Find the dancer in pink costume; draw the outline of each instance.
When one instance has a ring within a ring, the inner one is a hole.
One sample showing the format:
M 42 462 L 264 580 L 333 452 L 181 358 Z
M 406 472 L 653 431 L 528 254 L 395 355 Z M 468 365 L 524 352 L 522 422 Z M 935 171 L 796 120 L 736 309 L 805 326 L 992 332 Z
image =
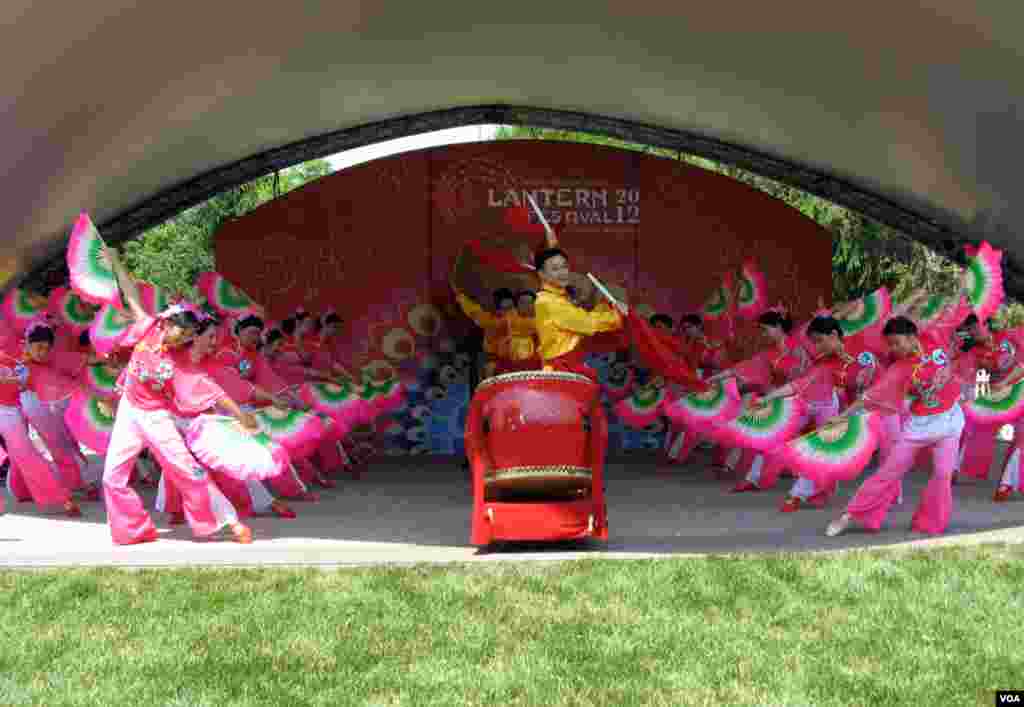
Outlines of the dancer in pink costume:
M 11 346 L 6 346 L 7 350 L 0 354 L 0 433 L 3 437 L 11 461 L 7 482 L 8 489 L 14 498 L 20 501 L 33 500 L 40 509 L 61 506 L 68 517 L 80 517 L 81 511 L 71 496 L 69 489 L 61 482 L 59 473 L 55 466 L 46 460 L 31 441 L 26 420 L 20 405 L 21 393 L 32 385 L 30 369 L 20 357 L 13 356 L 9 353 Z M 42 336 L 42 330 L 31 333 L 30 340 Z
M 208 470 L 212 481 L 233 505 L 240 518 L 245 518 L 258 513 L 273 513 L 279 517 L 291 519 L 297 515 L 282 501 L 273 497 L 261 482 L 254 480 L 243 481 L 221 472 Z M 191 347 L 190 356 L 191 363 L 206 370 L 216 344 L 217 328 L 212 319 L 202 316 L 197 327 L 197 335 Z M 186 521 L 182 497 L 175 484 L 167 475 L 162 475 L 159 485 L 156 508 L 171 515 L 170 525 L 182 524 Z M 231 399 L 244 408 L 241 401 L 232 391 L 238 391 L 248 395 L 252 392 L 245 389 L 248 384 L 239 378 L 235 380 L 228 379 L 228 386 L 223 386 Z M 189 425 L 196 416 L 174 416 L 179 432 L 186 433 Z M 294 473 L 290 471 L 282 476 L 294 477 Z M 298 484 L 298 479 L 291 478 L 291 484 Z M 218 383 L 228 378 L 224 375 Z M 284 486 L 291 489 L 285 481 Z
M 1010 500 L 1014 493 L 1024 494 L 1024 474 L 1021 470 L 1021 458 L 1024 447 L 1024 441 L 1018 431 L 1015 435 L 1012 447 L 1008 450 L 1008 454 L 998 486 L 993 497 L 994 502 L 1001 503 Z
M 117 544 L 130 544 L 158 540 L 157 531 L 139 496 L 128 484 L 135 461 L 144 448 L 152 450 L 162 468 L 182 494 L 185 515 L 196 536 L 208 536 L 229 525 L 237 542 L 252 543 L 252 531 L 239 521 L 235 510 L 188 450 L 175 423 L 175 415 L 194 415 L 219 405 L 230 411 L 246 429 L 254 431 L 259 427 L 251 414 L 245 413 L 211 380 L 191 365 L 188 348 L 199 322 L 195 313 L 182 305 L 175 305 L 154 318 L 148 315 L 141 304 L 136 284 L 127 273 L 113 249 L 106 249 L 106 255 L 118 279 L 123 297 L 135 319 L 125 338 L 125 345 L 134 345 L 132 357 L 119 382 L 124 393 L 118 408 L 104 467 L 103 484 L 112 539 Z
M 256 313 L 242 317 L 208 352 L 201 350 L 198 360 L 206 372 L 214 378 L 245 411 L 250 412 L 262 406 L 271 405 L 283 408 L 300 406 L 301 402 L 291 393 L 286 383 L 277 376 L 259 349 L 260 337 L 263 325 L 262 319 Z M 302 481 L 292 472 L 267 480 L 277 494 L 299 501 L 318 501 L 318 495 L 308 491 Z M 292 511 L 280 512 L 286 505 L 278 502 L 271 510 L 282 517 L 293 517 Z
M 985 369 L 990 375 L 992 388 L 1010 385 L 1024 375 L 1022 368 L 1022 357 L 1024 353 L 1024 332 L 1017 330 L 993 332 L 972 313 L 964 322 L 965 328 L 976 344 L 969 351 L 961 355 L 962 366 L 965 373 Z M 966 423 L 962 441 L 959 474 L 979 479 L 987 479 L 993 462 L 995 449 L 995 438 L 1003 424 L 1012 424 L 1014 428 L 1014 439 L 1018 441 L 1024 434 L 1024 418 L 1013 422 L 990 425 L 970 421 Z M 965 382 L 973 383 L 970 377 L 965 375 Z
M 859 399 L 876 378 L 880 368 L 879 355 L 853 342 L 845 343 L 839 322 L 835 318 L 819 316 L 812 320 L 805 333 L 813 343 L 817 355 L 809 371 L 799 378 L 765 395 L 761 402 L 767 403 L 774 399 L 793 395 L 804 398 L 816 428 L 837 415 L 841 407 L 847 407 L 849 401 Z M 796 512 L 804 502 L 823 504 L 835 491 L 836 484 L 832 483 L 823 488 L 817 488 L 811 479 L 799 477 L 779 509 L 783 512 Z M 748 477 L 748 483 L 755 484 L 759 490 L 774 487 L 784 463 L 777 456 L 768 454 L 759 475 Z
M 319 351 L 318 321 L 310 316 L 303 310 L 299 308 L 292 317 L 282 321 L 280 331 L 283 335 L 279 343 L 275 344 L 272 355 L 267 356 L 277 374 L 290 385 L 297 386 L 308 381 L 323 381 L 329 379 L 312 366 L 313 359 Z
M 702 378 L 709 378 L 727 368 L 727 347 L 724 342 L 706 337 L 704 330 L 704 322 L 698 314 L 688 314 L 681 322 L 683 338 L 675 350 L 693 368 L 699 372 Z M 707 437 L 698 430 L 679 429 L 673 425 L 666 436 L 666 454 L 673 463 L 680 464 L 684 462 L 700 442 Z M 713 461 L 716 471 L 729 470 L 728 455 L 729 451 L 723 445 L 716 445 Z M 662 315 L 657 315 L 665 318 L 659 321 L 662 328 L 666 322 L 671 329 L 671 319 Z M 653 326 L 660 328 L 655 316 L 651 320 Z
M 238 320 L 232 335 L 223 342 L 210 365 L 210 370 L 213 375 L 236 381 L 252 389 L 242 402 L 255 408 L 270 404 L 280 408 L 306 409 L 305 405 L 288 385 L 276 372 L 259 349 L 264 322 L 259 316 L 251 315 Z M 303 481 L 316 484 L 325 488 L 331 488 L 336 485 L 317 469 L 307 457 L 315 455 L 321 468 L 328 472 L 346 469 L 346 459 L 339 448 L 340 433 L 331 428 L 320 443 L 311 447 L 310 454 L 293 457 L 302 474 Z M 310 368 L 304 375 L 310 379 L 330 380 L 329 373 L 324 373 L 315 368 Z
M 64 414 L 72 393 L 80 386 L 88 356 L 76 352 L 55 350 L 56 333 L 46 320 L 40 319 L 26 327 L 24 361 L 29 370 L 29 386 L 20 396 L 21 407 L 29 423 L 36 429 L 48 450 L 60 474 L 62 482 L 71 492 L 86 487 L 82 475 L 87 462 L 64 421 Z M 95 493 L 89 497 L 93 500 L 99 500 Z
M 965 315 L 968 306 L 965 298 L 961 298 L 953 314 L 922 333 L 911 320 L 902 317 L 891 319 L 883 330 L 888 346 L 895 359 L 883 375 L 846 414 L 851 414 L 863 408 L 889 414 L 901 414 L 908 394 L 914 397 L 909 416 L 904 421 L 899 438 L 891 447 L 877 472 L 866 480 L 848 505 L 846 512 L 825 530 L 830 537 L 842 534 L 854 522 L 870 530 L 879 530 L 890 507 L 900 494 L 902 478 L 911 467 L 919 450 L 930 449 L 933 460 L 933 473 L 913 517 L 913 531 L 939 535 L 946 530 L 952 511 L 952 476 L 956 463 L 959 439 L 964 426 L 964 416 L 959 404 L 961 393 L 961 379 L 947 347 L 952 332 Z
M 781 386 L 802 376 L 810 368 L 811 356 L 801 342 L 799 334 L 803 327 L 797 327 L 795 332 L 789 313 L 781 306 L 764 312 L 758 319 L 763 335 L 773 344 L 754 357 L 710 377 L 709 381 L 724 380 L 731 377 L 739 379 L 744 391 L 762 393 L 772 388 Z M 744 455 L 750 462 L 750 473 L 745 480 L 738 483 L 732 491 L 737 493 L 760 490 L 756 482 L 764 461 L 762 453 L 753 454 L 748 451 Z M 833 401 L 830 397 L 823 405 L 821 414 L 828 414 Z M 713 429 L 708 432 L 713 440 L 715 436 Z

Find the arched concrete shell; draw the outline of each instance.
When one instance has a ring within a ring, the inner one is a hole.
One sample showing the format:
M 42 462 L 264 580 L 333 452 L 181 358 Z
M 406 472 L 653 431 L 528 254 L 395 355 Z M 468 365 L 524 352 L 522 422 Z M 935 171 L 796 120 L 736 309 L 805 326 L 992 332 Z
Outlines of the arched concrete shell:
M 1024 296 L 1024 245 L 1017 235 L 1024 223 L 1024 187 L 1016 172 L 1024 108 L 1024 4 L 1004 0 L 830 3 L 797 1 L 765 4 L 731 0 L 710 3 L 626 2 L 417 3 L 394 0 L 271 3 L 128 0 L 7 0 L 0 8 L 0 132 L 5 166 L 0 214 L 0 276 L 11 277 L 59 259 L 71 223 L 80 210 L 89 210 L 112 242 L 127 238 L 222 189 L 282 166 L 350 147 L 453 125 L 520 122 L 594 130 L 715 157 L 784 180 L 863 211 L 949 254 L 966 240 L 988 239 L 1007 251 L 1007 290 Z

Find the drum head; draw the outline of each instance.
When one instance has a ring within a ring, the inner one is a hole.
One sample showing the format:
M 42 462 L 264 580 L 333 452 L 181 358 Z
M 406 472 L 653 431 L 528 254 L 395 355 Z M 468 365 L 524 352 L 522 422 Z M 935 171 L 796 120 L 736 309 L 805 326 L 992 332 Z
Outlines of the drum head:
M 592 480 L 591 470 L 585 467 L 563 466 L 549 467 L 517 467 L 493 470 L 485 475 L 485 488 L 488 496 L 500 495 L 502 499 L 508 500 L 512 497 L 535 498 L 572 498 L 589 493 Z

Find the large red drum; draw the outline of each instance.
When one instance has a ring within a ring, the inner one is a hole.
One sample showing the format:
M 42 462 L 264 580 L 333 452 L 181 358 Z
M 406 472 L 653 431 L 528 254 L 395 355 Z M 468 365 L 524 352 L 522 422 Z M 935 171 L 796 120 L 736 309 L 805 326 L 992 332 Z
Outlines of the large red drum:
M 527 371 L 502 375 L 485 380 L 479 385 L 471 403 L 466 432 L 466 444 L 473 471 L 475 497 L 472 542 L 482 546 L 494 540 L 558 540 L 588 537 L 607 538 L 603 491 L 603 470 L 607 439 L 607 423 L 601 403 L 599 386 L 584 376 L 562 372 Z

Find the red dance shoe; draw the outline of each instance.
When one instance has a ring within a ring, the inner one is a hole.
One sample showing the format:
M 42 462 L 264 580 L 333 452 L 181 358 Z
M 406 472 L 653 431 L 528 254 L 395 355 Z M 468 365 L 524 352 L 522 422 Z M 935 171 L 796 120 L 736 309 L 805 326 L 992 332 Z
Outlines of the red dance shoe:
M 230 527 L 234 538 L 234 541 L 240 544 L 251 544 L 253 541 L 253 534 L 251 529 L 247 526 L 241 523 L 237 523 Z
M 1012 486 L 1005 484 L 1000 484 L 993 496 L 993 501 L 998 503 L 1009 501 L 1013 493 L 1013 489 Z
M 711 467 L 711 469 L 717 480 L 723 480 L 730 477 L 734 477 L 736 473 L 735 469 L 725 465 L 716 464 Z
M 181 525 L 186 523 L 186 518 L 184 512 L 175 512 L 173 513 L 169 513 L 169 524 L 173 526 L 176 525 Z
M 137 538 L 124 544 L 128 545 L 148 543 L 157 541 L 160 538 L 157 530 L 154 526 L 150 526 L 149 530 Z
M 757 485 L 752 482 L 745 480 L 739 482 L 731 489 L 730 493 L 735 493 L 756 492 L 761 490 Z
M 800 510 L 802 500 L 798 497 L 787 497 L 780 506 L 779 510 L 783 513 L 792 513 Z
M 97 502 L 101 500 L 101 492 L 98 486 L 92 486 L 87 489 L 85 496 L 85 500 L 91 502 Z
M 332 489 L 336 487 L 336 483 L 328 478 L 322 474 L 318 474 L 314 476 L 314 483 L 322 488 Z
M 73 499 L 67 501 L 62 505 L 66 516 L 70 518 L 78 518 L 82 516 L 81 509 Z
M 274 500 L 271 505 L 271 509 L 277 517 L 288 519 L 293 519 L 297 517 L 297 515 L 287 504 L 280 500 Z

